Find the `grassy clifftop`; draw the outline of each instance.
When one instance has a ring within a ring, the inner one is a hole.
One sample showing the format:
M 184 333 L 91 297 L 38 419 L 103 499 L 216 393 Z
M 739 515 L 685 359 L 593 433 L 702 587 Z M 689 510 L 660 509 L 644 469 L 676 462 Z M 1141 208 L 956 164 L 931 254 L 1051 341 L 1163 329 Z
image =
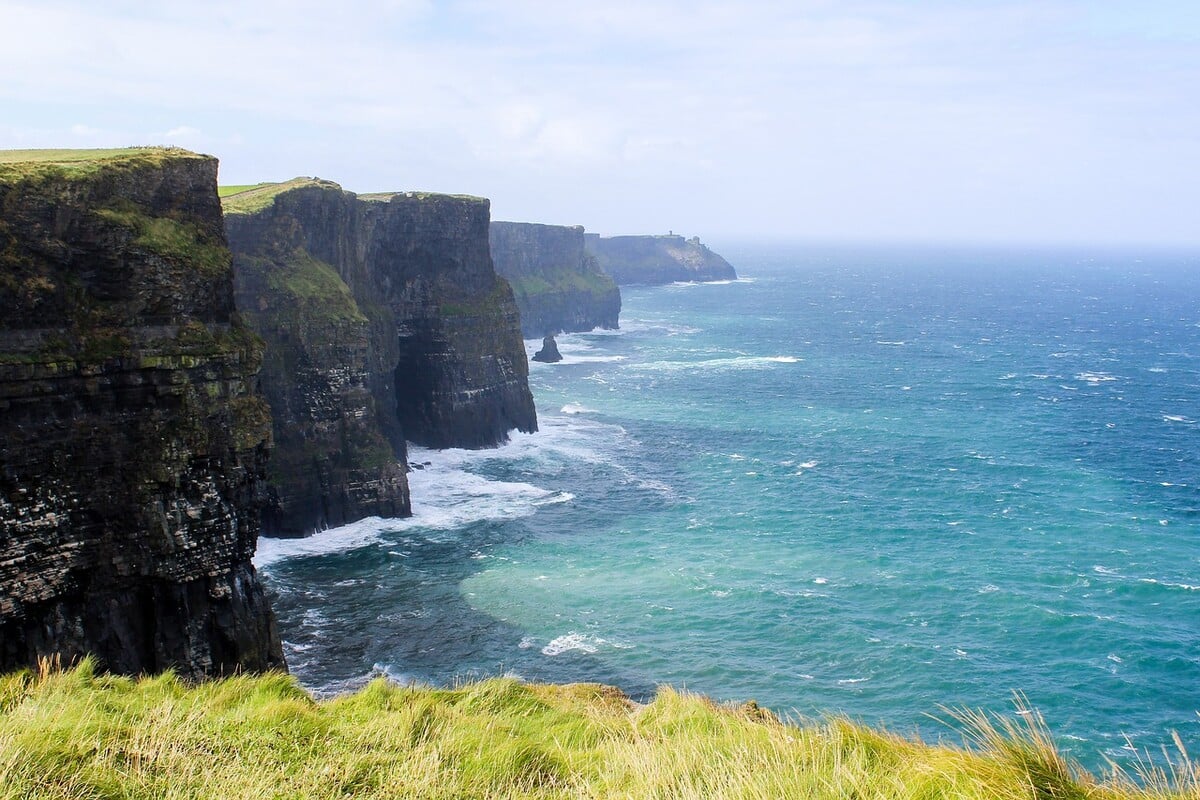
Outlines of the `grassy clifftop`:
M 1058 755 L 1035 714 L 1024 715 L 1029 724 L 1008 724 L 969 715 L 959 717 L 968 748 L 928 745 L 837 720 L 798 726 L 782 723 L 754 705 L 718 707 L 706 699 L 665 689 L 649 705 L 635 705 L 613 688 L 589 684 L 551 686 L 496 679 L 452 689 L 400 688 L 378 680 L 354 695 L 316 702 L 288 676 L 236 677 L 189 687 L 170 675 L 138 680 L 97 675 L 88 661 L 68 672 L 19 673 L 0 679 L 0 798 L 207 798 L 330 797 L 405 798 L 1023 798 L 1031 799 L 1200 797 L 1200 774 L 1186 762 L 1171 778 L 1161 774 L 1141 775 L 1140 787 L 1124 775 L 1112 775 L 1102 784 Z
M 160 166 L 170 161 L 186 159 L 206 160 L 211 157 L 172 147 L 131 147 L 116 149 L 56 149 L 0 150 L 0 183 L 36 180 L 51 176 L 73 179 L 89 176 L 103 169 Z

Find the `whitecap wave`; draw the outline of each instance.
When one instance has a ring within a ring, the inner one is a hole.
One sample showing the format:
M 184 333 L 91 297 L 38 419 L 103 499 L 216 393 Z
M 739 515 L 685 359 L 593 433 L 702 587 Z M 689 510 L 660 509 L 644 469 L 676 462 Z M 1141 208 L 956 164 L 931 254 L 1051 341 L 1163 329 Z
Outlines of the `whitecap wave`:
M 553 657 L 568 652 L 575 651 L 587 654 L 593 654 L 599 651 L 600 647 L 607 642 L 603 639 L 573 632 L 556 637 L 541 649 L 541 654 Z
M 400 520 L 387 520 L 377 517 L 369 517 L 350 524 L 320 532 L 305 538 L 287 539 L 260 537 L 253 561 L 256 567 L 260 568 L 287 558 L 303 556 L 316 556 L 357 549 L 377 542 L 389 524 Z
M 779 355 L 777 356 L 741 356 L 710 359 L 698 361 L 655 361 L 632 365 L 630 368 L 639 371 L 655 371 L 668 372 L 713 370 L 722 371 L 748 369 L 762 370 L 771 368 L 775 365 L 800 363 L 802 359 L 789 355 Z
M 596 410 L 577 403 L 568 403 L 560 409 L 560 413 L 571 415 L 580 414 L 597 413 Z

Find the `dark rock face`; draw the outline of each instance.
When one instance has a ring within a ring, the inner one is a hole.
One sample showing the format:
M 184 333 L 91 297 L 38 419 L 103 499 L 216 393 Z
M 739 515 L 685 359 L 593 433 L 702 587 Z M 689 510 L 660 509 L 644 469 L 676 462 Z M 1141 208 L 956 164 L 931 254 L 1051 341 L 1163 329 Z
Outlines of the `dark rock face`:
M 590 331 L 596 328 L 617 329 L 621 301 L 619 289 L 614 281 L 601 271 L 595 257 L 585 250 L 583 228 L 524 223 L 492 222 L 490 229 L 491 252 L 497 273 L 506 278 L 512 286 L 521 317 L 522 334 L 529 339 L 562 332 Z
M 726 260 L 701 243 L 697 237 L 689 239 L 677 235 L 600 237 L 596 235 L 586 235 L 587 250 L 597 258 L 600 268 L 620 285 L 641 284 L 658 284 L 737 279 L 736 271 Z
M 84 165 L 0 164 L 0 352 L 0 670 L 36 664 L 38 657 L 58 656 L 67 661 L 92 652 L 107 669 L 129 674 L 172 668 L 189 677 L 284 666 L 274 620 L 251 562 L 258 534 L 263 475 L 269 447 L 269 410 L 255 387 L 262 345 L 233 315 L 232 278 L 216 189 L 217 160 L 174 150 L 139 150 Z
M 545 363 L 556 363 L 562 361 L 563 358 L 557 347 L 557 344 L 553 336 L 546 336 L 543 340 L 542 348 L 531 357 L 533 361 Z
M 267 200 L 241 211 L 227 199 L 226 222 L 238 274 L 239 304 L 268 342 L 268 361 L 263 380 L 280 418 L 276 429 L 290 427 L 303 433 L 293 442 L 280 437 L 279 450 L 287 449 L 275 474 L 278 498 L 300 498 L 313 491 L 310 449 L 326 450 L 352 418 L 358 426 L 351 442 L 360 454 L 352 459 L 364 480 L 373 471 L 380 479 L 359 497 L 370 501 L 342 504 L 350 518 L 372 514 L 399 516 L 408 513 L 407 485 L 400 500 L 398 477 L 380 469 L 406 461 L 405 439 L 431 447 L 485 447 L 504 441 L 511 430 L 536 431 L 536 417 L 527 381 L 528 369 L 511 289 L 493 270 L 487 243 L 489 204 L 484 199 L 413 193 L 358 197 L 329 182 L 292 181 Z M 290 297 L 309 291 L 312 304 L 287 300 L 286 315 L 266 313 L 286 298 L 275 287 L 291 282 Z M 294 529 L 320 527 L 311 513 L 294 502 Z M 322 509 L 331 495 L 345 496 L 347 482 L 335 476 L 320 493 Z M 311 371 L 325 376 L 298 386 L 299 347 Z M 322 413 L 338 425 L 314 426 Z M 286 362 L 272 368 L 272 347 Z M 392 449 L 386 460 L 380 441 Z
M 404 464 L 407 452 L 396 425 L 388 437 L 371 388 L 373 373 L 387 373 L 379 393 L 389 390 L 397 360 L 394 327 L 373 326 L 334 267 L 309 255 L 300 223 L 290 214 L 249 216 L 230 213 L 227 224 L 235 245 L 235 294 L 238 310 L 267 344 L 261 378 L 263 392 L 272 409 L 274 448 L 269 469 L 269 501 L 264 512 L 264 534 L 279 536 L 302 536 L 369 516 L 400 517 L 411 514 Z M 340 209 L 335 202 L 327 209 L 335 215 Z

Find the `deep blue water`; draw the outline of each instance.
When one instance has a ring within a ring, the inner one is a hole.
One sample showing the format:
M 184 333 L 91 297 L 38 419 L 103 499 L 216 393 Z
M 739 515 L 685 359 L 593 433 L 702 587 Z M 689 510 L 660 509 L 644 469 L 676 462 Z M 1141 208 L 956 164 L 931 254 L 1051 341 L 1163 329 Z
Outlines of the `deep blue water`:
M 259 561 L 275 598 L 290 664 L 306 685 L 332 692 L 379 673 L 437 683 L 508 672 L 533 680 L 609 682 L 643 698 L 664 682 L 733 701 L 751 698 L 787 714 L 837 713 L 934 738 L 957 736 L 928 716 L 959 705 L 1010 714 L 1015 690 L 1041 711 L 1065 749 L 1091 767 L 1130 756 L 1124 737 L 1155 751 L 1176 731 L 1195 753 L 1200 746 L 1200 255 L 1162 253 L 747 247 L 724 249 L 745 280 L 731 283 L 625 289 L 621 332 L 562 336 L 563 364 L 531 367 L 542 431 L 493 451 L 413 452 L 413 520 L 370 520 L 299 542 L 262 542 Z

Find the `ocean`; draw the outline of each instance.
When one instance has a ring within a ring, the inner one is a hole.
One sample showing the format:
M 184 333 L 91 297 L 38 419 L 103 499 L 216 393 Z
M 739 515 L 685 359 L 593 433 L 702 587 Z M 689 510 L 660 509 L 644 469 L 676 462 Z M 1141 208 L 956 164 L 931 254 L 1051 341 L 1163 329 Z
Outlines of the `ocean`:
M 622 330 L 561 336 L 562 363 L 530 367 L 541 430 L 489 451 L 412 451 L 412 519 L 370 519 L 304 540 L 261 540 L 257 561 L 276 606 L 289 665 L 305 685 L 322 694 L 347 690 L 375 675 L 440 684 L 502 673 L 539 681 L 602 681 L 646 699 L 663 683 L 735 702 L 749 699 L 796 719 L 840 714 L 894 731 L 959 742 L 946 709 L 971 707 L 1011 716 L 1017 692 L 1042 713 L 1063 750 L 1092 769 L 1170 744 L 1172 730 L 1200 754 L 1200 257 L 1165 251 L 736 245 L 717 248 L 740 270 L 738 282 L 623 288 Z

